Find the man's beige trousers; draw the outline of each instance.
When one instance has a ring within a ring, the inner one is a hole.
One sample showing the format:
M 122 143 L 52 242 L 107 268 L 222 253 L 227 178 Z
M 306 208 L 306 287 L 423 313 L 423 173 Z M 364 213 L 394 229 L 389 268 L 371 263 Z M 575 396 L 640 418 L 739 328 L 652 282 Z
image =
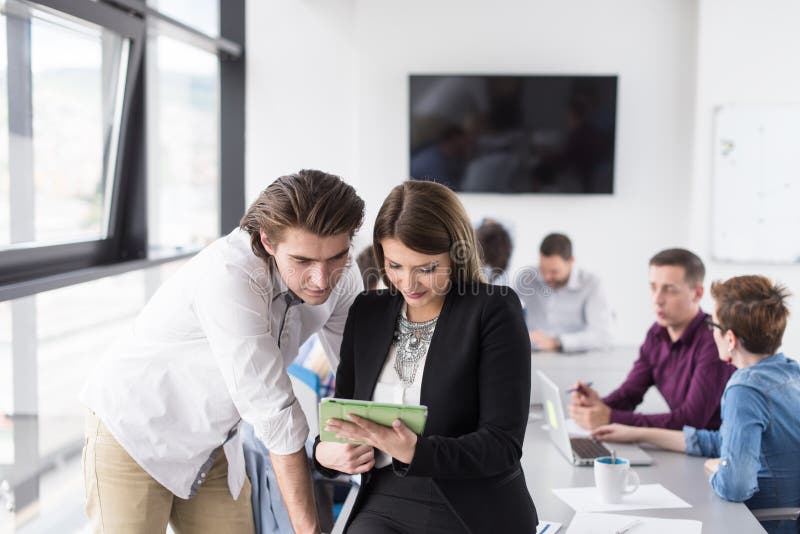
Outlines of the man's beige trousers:
M 168 522 L 176 534 L 253 534 L 254 528 L 251 500 L 251 486 L 247 478 L 238 499 L 232 499 L 227 482 L 227 461 L 221 449 L 203 485 L 194 497 L 188 500 L 179 498 L 166 489 L 141 468 L 119 444 L 100 420 L 91 412 L 86 417 L 83 468 L 87 500 L 86 509 L 94 533 L 115 534 L 148 534 L 165 533 Z

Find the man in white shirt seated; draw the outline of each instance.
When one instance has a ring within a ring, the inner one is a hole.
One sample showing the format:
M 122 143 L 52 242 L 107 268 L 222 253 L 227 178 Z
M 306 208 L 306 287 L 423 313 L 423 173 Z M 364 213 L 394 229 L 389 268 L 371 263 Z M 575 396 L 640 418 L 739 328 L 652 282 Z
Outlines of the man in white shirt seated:
M 138 316 L 130 333 L 116 343 L 92 374 L 81 396 L 88 409 L 84 460 L 88 512 L 94 532 L 164 533 L 169 522 L 176 532 L 254 532 L 250 485 L 245 473 L 239 422 L 248 421 L 267 449 L 295 532 L 319 532 L 305 447 L 309 429 L 286 372 L 300 345 L 317 331 L 335 370 L 348 309 L 364 285 L 350 255 L 351 239 L 363 220 L 364 204 L 353 188 L 331 174 L 307 170 L 277 179 L 261 193 L 242 218 L 240 227 L 211 244 L 180 268 L 159 289 Z
M 575 266 L 571 241 L 565 234 L 553 233 L 544 238 L 540 247 L 540 263 L 538 267 L 526 267 L 515 276 L 515 289 L 526 309 L 526 320 L 534 350 L 575 352 L 606 348 L 611 344 L 611 311 L 598 277 Z

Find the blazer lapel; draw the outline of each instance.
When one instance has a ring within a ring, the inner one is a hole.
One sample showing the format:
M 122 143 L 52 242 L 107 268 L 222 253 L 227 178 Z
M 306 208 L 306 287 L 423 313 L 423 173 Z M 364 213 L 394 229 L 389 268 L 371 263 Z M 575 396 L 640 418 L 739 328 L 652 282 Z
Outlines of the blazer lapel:
M 396 320 L 402 306 L 403 300 L 402 295 L 395 293 L 382 316 L 372 321 L 367 318 L 368 323 L 375 329 L 368 333 L 370 341 L 366 346 L 367 353 L 359 355 L 364 359 L 365 364 L 361 367 L 363 380 L 358 382 L 358 390 L 354 392 L 357 399 L 368 400 L 372 398 L 375 386 L 385 363 L 393 338 Z
M 420 395 L 420 404 L 428 406 L 434 392 L 430 388 L 429 384 L 436 384 L 436 379 L 427 380 L 431 376 L 437 376 L 443 363 L 447 360 L 439 356 L 439 347 L 446 341 L 442 341 L 448 331 L 448 321 L 455 296 L 458 292 L 458 288 L 453 284 L 447 294 L 441 311 L 429 346 L 423 371 Z

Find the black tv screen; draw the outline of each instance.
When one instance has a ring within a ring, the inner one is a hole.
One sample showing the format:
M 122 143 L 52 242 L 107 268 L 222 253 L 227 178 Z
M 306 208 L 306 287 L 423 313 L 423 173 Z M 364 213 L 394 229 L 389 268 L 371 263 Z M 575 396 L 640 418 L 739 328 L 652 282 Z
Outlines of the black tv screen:
M 461 192 L 591 194 L 613 194 L 617 76 L 550 76 L 410 75 L 410 173 L 413 179 L 435 181 Z

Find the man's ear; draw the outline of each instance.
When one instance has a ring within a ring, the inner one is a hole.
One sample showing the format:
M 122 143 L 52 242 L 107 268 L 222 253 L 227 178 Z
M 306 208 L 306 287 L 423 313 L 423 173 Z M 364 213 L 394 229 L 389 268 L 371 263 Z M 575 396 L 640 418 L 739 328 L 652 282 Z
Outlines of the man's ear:
M 701 282 L 695 286 L 693 300 L 695 303 L 700 302 L 704 294 L 704 287 Z
M 260 235 L 260 239 L 263 246 L 268 253 L 274 257 L 275 253 L 274 249 L 270 244 L 265 233 L 262 231 L 259 232 Z

